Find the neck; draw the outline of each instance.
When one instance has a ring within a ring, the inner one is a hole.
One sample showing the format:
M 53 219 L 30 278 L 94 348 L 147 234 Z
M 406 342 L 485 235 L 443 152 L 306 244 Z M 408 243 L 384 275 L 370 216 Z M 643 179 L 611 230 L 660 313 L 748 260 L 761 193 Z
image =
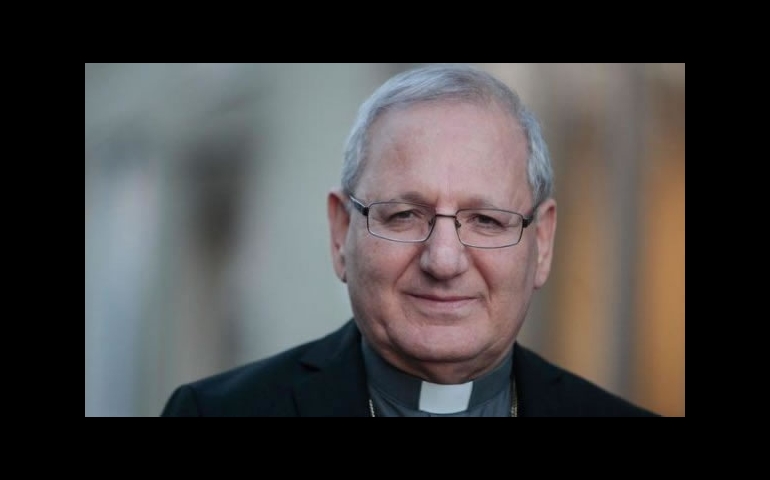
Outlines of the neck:
M 466 411 L 485 403 L 509 388 L 512 362 L 511 354 L 507 355 L 497 367 L 486 374 L 459 381 L 449 381 L 435 382 L 433 376 L 429 379 L 407 372 L 393 365 L 377 352 L 363 339 L 362 347 L 370 388 L 391 400 L 394 408 L 403 408 L 405 412 L 417 411 L 442 414 Z M 460 377 L 451 377 L 455 380 Z
M 389 364 L 403 372 L 431 383 L 442 385 L 457 385 L 470 382 L 477 378 L 483 377 L 499 367 L 511 356 L 512 348 L 494 357 L 487 355 L 474 358 L 472 362 L 466 361 L 427 361 L 423 360 L 409 361 L 392 350 L 377 351 L 378 355 Z M 369 344 L 370 349 L 375 350 L 374 346 Z

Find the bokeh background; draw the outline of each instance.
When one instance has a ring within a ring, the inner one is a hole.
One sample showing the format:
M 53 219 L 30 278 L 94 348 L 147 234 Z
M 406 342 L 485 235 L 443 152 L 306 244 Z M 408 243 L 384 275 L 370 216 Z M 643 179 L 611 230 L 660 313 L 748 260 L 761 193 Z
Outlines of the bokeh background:
M 328 190 L 339 183 L 343 144 L 359 104 L 391 75 L 419 64 L 85 64 L 85 416 L 157 417 L 175 386 L 279 351 L 327 333 L 343 324 L 351 315 L 346 292 L 332 270 L 325 205 Z M 476 64 L 512 86 L 541 119 L 554 162 L 559 213 L 554 263 L 548 284 L 537 293 L 519 340 L 549 359 L 634 402 L 668 416 L 685 416 L 685 64 L 509 64 Z

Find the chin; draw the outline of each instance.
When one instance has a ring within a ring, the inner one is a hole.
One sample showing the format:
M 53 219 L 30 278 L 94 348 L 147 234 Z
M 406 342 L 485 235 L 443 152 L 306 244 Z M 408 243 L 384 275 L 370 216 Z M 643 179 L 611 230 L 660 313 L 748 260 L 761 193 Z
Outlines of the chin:
M 475 358 L 492 344 L 494 340 L 491 336 L 487 338 L 479 333 L 483 330 L 467 325 L 427 325 L 408 330 L 394 339 L 401 347 L 405 351 L 418 360 L 441 362 L 460 362 Z

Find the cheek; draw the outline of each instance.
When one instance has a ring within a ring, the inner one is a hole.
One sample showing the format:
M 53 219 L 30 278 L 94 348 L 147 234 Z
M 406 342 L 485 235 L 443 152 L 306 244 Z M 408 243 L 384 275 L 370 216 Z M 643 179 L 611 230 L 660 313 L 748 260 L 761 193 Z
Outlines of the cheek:
M 532 256 L 522 252 L 516 252 L 516 254 L 502 255 L 496 258 L 480 259 L 475 263 L 485 280 L 491 296 L 499 304 L 505 304 L 505 308 L 509 308 L 511 303 L 520 302 L 524 293 L 531 289 L 534 279 L 534 264 L 531 260 Z
M 404 246 L 377 239 L 365 232 L 366 236 L 351 236 L 348 240 L 348 249 L 352 253 L 350 257 L 352 261 L 349 267 L 349 273 L 355 276 L 360 285 L 364 289 L 376 287 L 381 288 L 394 284 L 408 266 L 411 258 L 409 249 Z

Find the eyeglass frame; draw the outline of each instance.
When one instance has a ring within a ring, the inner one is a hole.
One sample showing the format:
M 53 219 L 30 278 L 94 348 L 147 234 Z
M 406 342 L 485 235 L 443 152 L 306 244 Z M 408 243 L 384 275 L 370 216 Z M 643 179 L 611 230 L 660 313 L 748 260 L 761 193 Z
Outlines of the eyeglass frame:
M 463 245 L 471 248 L 490 249 L 506 248 L 520 244 L 524 229 L 533 223 L 538 206 L 537 204 L 532 208 L 532 212 L 528 217 L 520 213 L 508 210 L 496 208 L 470 208 L 458 209 L 453 215 L 437 213 L 435 206 L 410 202 L 396 201 L 378 201 L 372 202 L 367 205 L 353 196 L 351 193 L 346 193 L 356 210 L 360 212 L 367 219 L 367 231 L 373 236 L 390 241 L 402 243 L 424 243 L 430 238 L 437 222 L 435 221 L 437 217 L 445 217 L 454 219 L 455 229 L 459 242 Z M 493 210 L 517 215 L 522 218 L 522 224 L 519 237 L 515 243 L 499 246 L 487 247 L 468 244 L 461 239 L 459 229 L 462 225 L 456 217 L 460 212 L 469 210 Z M 433 216 L 429 221 L 430 229 L 424 239 L 420 240 L 400 240 L 389 238 L 373 233 L 370 228 L 369 221 L 369 210 L 374 204 L 399 203 L 427 208 L 433 211 Z

